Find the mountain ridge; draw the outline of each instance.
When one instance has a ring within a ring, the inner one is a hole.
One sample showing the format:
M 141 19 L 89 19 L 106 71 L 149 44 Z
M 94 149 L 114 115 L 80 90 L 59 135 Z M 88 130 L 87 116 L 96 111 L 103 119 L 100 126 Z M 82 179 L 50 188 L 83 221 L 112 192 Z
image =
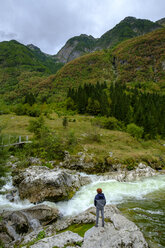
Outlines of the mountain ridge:
M 73 37 L 66 42 L 66 43 L 54 57 L 55 58 L 60 62 L 66 63 L 70 61 L 87 53 L 93 52 L 97 50 L 106 49 L 112 47 L 125 40 L 131 38 L 148 33 L 156 29 L 162 28 L 162 24 L 156 23 L 146 19 L 140 19 L 133 17 L 129 16 L 125 18 L 120 22 L 113 28 L 106 32 L 99 38 L 95 38 L 92 36 L 82 35 Z
M 135 86 L 144 87 L 149 90 L 164 91 L 165 85 L 164 77 L 165 79 L 165 29 L 162 28 L 141 36 L 136 37 L 122 42 L 112 49 L 103 50 L 94 52 L 80 57 L 66 64 L 56 73 L 54 82 L 57 88 L 63 90 L 65 84 L 66 88 L 72 87 L 76 87 L 85 83 L 89 83 L 96 84 L 97 81 L 102 82 L 106 81 L 109 85 L 112 81 L 113 82 L 127 83 Z
M 37 100 L 41 102 L 47 101 L 48 98 L 52 97 L 52 99 L 58 95 L 62 94 L 67 91 L 68 87 L 77 87 L 81 84 L 88 83 L 105 82 L 113 82 L 117 81 L 124 82 L 135 82 L 139 81 L 141 84 L 147 80 L 151 80 L 152 90 L 155 86 L 156 90 L 164 89 L 164 81 L 163 81 L 165 66 L 165 62 L 162 56 L 164 53 L 164 28 L 163 28 L 141 36 L 126 40 L 112 47 L 94 51 L 94 47 L 98 40 L 91 36 L 83 34 L 76 39 L 80 39 L 81 44 L 79 43 L 76 44 L 83 54 L 85 48 L 88 46 L 87 54 L 74 59 L 64 65 L 63 63 L 58 63 L 56 58 L 52 58 L 52 56 L 45 54 L 37 47 L 32 44 L 26 46 L 14 40 L 8 41 L 0 42 L 0 95 L 8 102 L 24 102 L 25 95 L 32 93 Z M 73 37 L 68 41 L 69 45 L 75 44 L 75 38 Z M 132 22 L 136 21 L 136 18 L 129 17 L 124 21 L 132 20 Z M 131 46 L 134 42 L 136 50 Z M 133 51 L 131 56 L 129 50 Z M 161 36 L 163 40 L 159 40 Z M 156 42 L 159 44 L 156 46 Z M 72 50 L 74 52 L 74 46 Z M 88 52 L 93 50 L 93 52 Z

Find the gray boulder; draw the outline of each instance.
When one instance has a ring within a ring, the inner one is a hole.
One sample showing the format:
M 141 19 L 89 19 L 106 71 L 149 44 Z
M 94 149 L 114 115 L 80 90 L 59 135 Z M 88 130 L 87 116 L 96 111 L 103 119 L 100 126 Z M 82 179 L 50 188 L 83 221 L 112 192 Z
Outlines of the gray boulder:
M 76 247 L 76 244 L 79 244 L 83 242 L 83 238 L 76 233 L 74 233 L 70 231 L 67 231 L 60 234 L 55 235 L 51 237 L 45 238 L 41 240 L 34 244 L 35 245 L 29 246 L 32 248 L 50 248 L 57 247 L 61 248 L 65 246 L 66 247 Z
M 120 182 L 128 182 L 138 180 L 142 178 L 153 176 L 158 174 L 158 172 L 150 167 L 142 163 L 140 163 L 135 170 L 127 171 L 126 170 L 114 172 L 105 173 L 102 177 L 101 175 L 102 180 L 114 179 Z
M 99 220 L 99 228 L 94 226 L 85 233 L 82 247 L 85 248 L 120 248 L 124 247 L 133 248 L 147 248 L 148 245 L 143 236 L 143 235 L 139 229 L 135 224 L 124 217 L 117 208 L 113 205 L 106 205 L 104 212 L 106 222 L 105 223 L 105 228 L 101 227 L 101 217 Z M 60 231 L 64 229 L 73 224 L 77 224 L 81 225 L 82 224 L 93 223 L 95 226 L 96 216 L 96 210 L 93 206 L 84 212 L 76 216 L 63 219 L 62 220 L 58 219 L 54 226 L 56 230 Z
M 148 245 L 143 236 L 143 235 L 139 229 L 135 224 L 124 217 L 115 206 L 106 206 L 105 211 L 105 217 L 107 220 L 106 224 L 105 222 L 105 228 L 101 227 L 101 219 L 99 227 L 93 227 L 86 232 L 84 238 L 84 242 L 82 248 L 89 248 L 93 247 L 98 248 L 117 248 L 121 247 L 136 248 L 146 248 L 149 246 Z
M 59 213 L 58 209 L 49 207 L 45 205 L 40 205 L 38 206 L 34 206 L 34 207 L 18 211 L 8 211 L 2 214 L 2 221 L 0 226 L 0 230 L 3 235 L 1 238 L 4 243 L 7 244 L 11 242 L 20 241 L 21 237 L 32 231 L 36 231 L 41 228 L 41 225 L 45 225 L 49 223 L 49 222 L 56 221 L 59 215 Z
M 19 193 L 21 199 L 27 199 L 33 203 L 41 202 L 46 200 L 55 202 L 72 198 L 76 191 L 83 185 L 90 183 L 90 179 L 83 177 L 78 173 L 74 174 L 67 170 L 52 170 L 46 167 L 42 166 L 32 166 L 18 173 L 19 174 L 13 177 L 13 181 L 14 185 L 18 187 Z

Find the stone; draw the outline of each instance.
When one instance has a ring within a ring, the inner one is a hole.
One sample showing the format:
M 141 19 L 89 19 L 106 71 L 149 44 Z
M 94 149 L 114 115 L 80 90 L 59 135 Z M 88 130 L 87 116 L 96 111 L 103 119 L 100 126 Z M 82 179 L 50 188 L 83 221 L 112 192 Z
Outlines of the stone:
M 14 185 L 18 187 L 19 193 L 21 199 L 28 199 L 30 202 L 35 203 L 46 201 L 51 201 L 55 202 L 63 200 L 69 200 L 79 188 L 84 185 L 90 183 L 90 179 L 82 176 L 78 173 L 74 173 L 70 171 L 66 170 L 60 170 L 62 169 L 57 170 L 53 169 L 52 170 L 46 167 L 42 166 L 32 166 L 22 171 L 18 172 L 18 175 L 13 177 L 13 181 Z
M 22 243 L 21 241 L 21 245 L 24 245 L 28 243 L 38 237 L 37 236 L 42 230 L 43 232 L 43 228 L 41 227 L 39 228 L 38 229 L 38 230 L 33 231 L 24 236 L 23 241 Z
M 84 241 L 82 247 L 83 248 L 89 248 L 93 247 L 98 248 L 117 248 L 121 247 L 136 248 L 146 248 L 149 246 L 148 245 L 143 236 L 143 235 L 137 226 L 132 222 L 125 218 L 115 206 L 106 206 L 105 209 L 105 218 L 107 218 L 110 220 L 107 222 L 105 222 L 105 227 L 101 227 L 101 219 L 98 227 L 93 227 L 86 232 L 84 236 Z M 93 211 L 95 211 L 94 209 L 93 207 Z M 92 208 L 91 210 L 88 211 L 92 211 Z
M 99 177 L 103 180 L 107 180 L 112 179 L 116 180 L 120 182 L 128 182 L 138 180 L 142 178 L 153 176 L 158 174 L 158 172 L 150 167 L 144 164 L 140 163 L 137 167 L 136 169 L 129 171 L 121 171 L 113 172 L 103 173 L 105 174 Z
M 74 233 L 70 231 L 67 231 L 53 236 L 51 237 L 45 238 L 41 240 L 34 244 L 35 245 L 29 246 L 32 248 L 53 248 L 55 246 L 61 248 L 65 246 L 66 247 L 70 247 L 70 245 L 75 245 L 71 247 L 75 247 L 77 242 L 78 243 L 79 243 L 83 242 L 83 238 L 76 233 Z
M 59 215 L 59 213 L 58 209 L 49 207 L 45 205 L 40 205 L 38 206 L 34 206 L 34 207 L 16 211 L 8 211 L 2 214 L 1 230 L 7 234 L 12 240 L 16 241 L 20 240 L 22 235 L 26 235 L 28 233 L 32 231 L 36 231 L 41 228 L 41 225 L 45 225 L 49 223 L 50 222 L 56 221 Z

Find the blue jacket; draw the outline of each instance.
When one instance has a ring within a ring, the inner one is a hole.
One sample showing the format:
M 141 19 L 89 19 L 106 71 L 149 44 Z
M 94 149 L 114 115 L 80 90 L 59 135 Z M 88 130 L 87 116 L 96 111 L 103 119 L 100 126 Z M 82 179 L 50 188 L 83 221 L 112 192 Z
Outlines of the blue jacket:
M 103 193 L 99 194 L 98 194 L 95 196 L 94 203 L 95 206 L 100 209 L 103 209 L 106 203 L 106 201 L 105 197 Z

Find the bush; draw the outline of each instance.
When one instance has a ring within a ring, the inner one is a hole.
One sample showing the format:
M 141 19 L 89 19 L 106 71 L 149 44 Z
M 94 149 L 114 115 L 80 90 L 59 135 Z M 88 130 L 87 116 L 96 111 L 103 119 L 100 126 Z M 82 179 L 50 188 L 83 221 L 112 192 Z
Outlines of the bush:
M 66 128 L 68 125 L 68 121 L 67 117 L 64 117 L 63 120 L 62 124 L 64 125 L 62 126 Z
M 139 139 L 143 136 L 144 130 L 144 128 L 142 127 L 140 127 L 133 123 L 129 124 L 128 123 L 126 130 L 130 135 L 138 139 Z
M 51 132 L 45 124 L 44 118 L 42 116 L 37 119 L 33 120 L 30 120 L 30 123 L 28 129 L 29 131 L 34 133 L 34 139 L 32 143 L 27 146 L 26 147 L 26 148 L 28 155 L 32 156 L 36 156 L 41 157 L 41 158 L 50 160 L 53 159 L 63 159 L 64 157 L 64 146 L 62 141 L 60 137 L 58 137 L 55 133 Z
M 87 138 L 87 141 L 91 142 L 95 142 L 100 143 L 101 141 L 101 136 L 99 132 L 98 128 L 96 128 L 92 130 L 89 130 Z
M 76 138 L 74 130 L 70 130 L 68 133 L 67 138 L 67 145 L 70 146 L 68 147 L 73 146 L 77 144 L 77 138 Z
M 43 116 L 40 116 L 40 117 L 34 120 L 30 120 L 28 128 L 28 131 L 32 132 L 32 134 L 33 132 L 36 138 L 41 138 L 42 135 L 45 135 L 46 132 L 48 132 L 48 128 L 45 126 L 45 122 Z
M 104 128 L 112 130 L 120 130 L 124 129 L 124 127 L 123 123 L 119 121 L 114 117 L 100 117 L 96 118 L 92 120 L 92 124 L 98 126 L 102 128 Z
M 1 132 L 2 128 L 0 126 L 0 188 L 4 185 L 5 181 L 4 182 L 4 177 L 6 177 L 8 172 L 9 172 L 9 168 L 6 165 L 6 161 L 8 157 L 8 151 L 6 147 L 3 147 L 1 146 L 2 142 L 2 136 Z

